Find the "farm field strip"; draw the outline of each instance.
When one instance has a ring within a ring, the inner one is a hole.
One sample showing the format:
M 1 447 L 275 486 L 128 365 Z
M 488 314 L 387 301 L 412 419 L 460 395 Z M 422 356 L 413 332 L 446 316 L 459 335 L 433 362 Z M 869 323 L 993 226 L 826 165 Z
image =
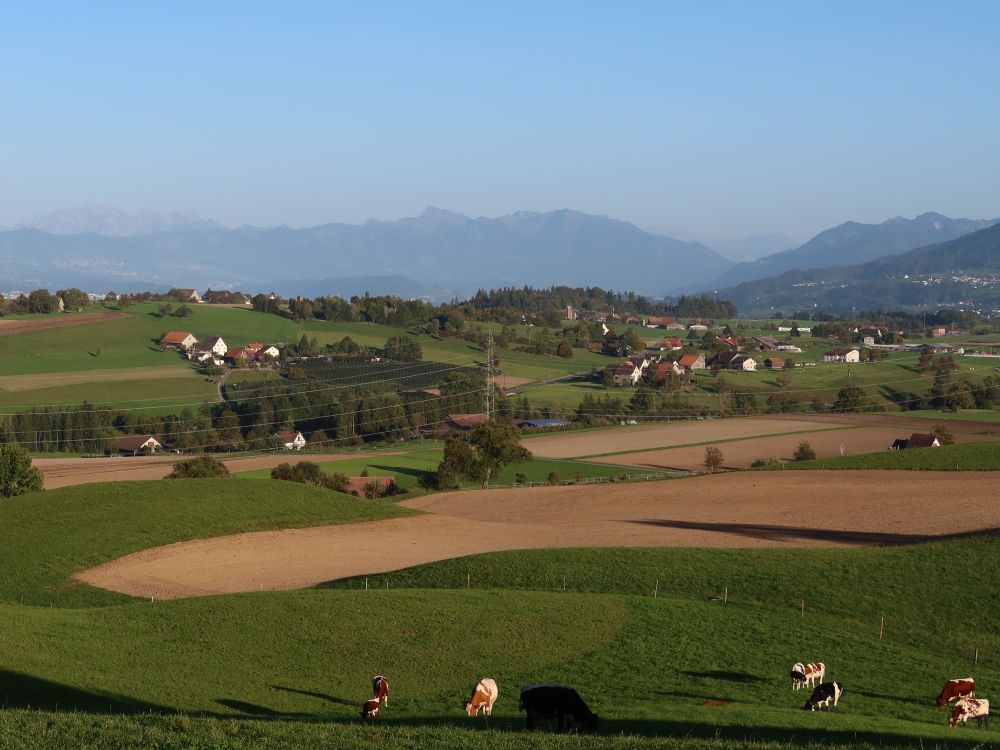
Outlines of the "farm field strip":
M 829 423 L 811 419 L 809 415 L 801 416 L 757 417 L 704 420 L 688 420 L 665 423 L 645 424 L 565 434 L 557 434 L 525 438 L 522 442 L 535 455 L 548 458 L 577 458 L 676 446 L 694 443 L 704 443 L 722 439 L 736 439 L 801 431 L 833 429 Z
M 147 550 L 80 572 L 76 578 L 92 585 L 138 596 L 172 598 L 245 591 L 300 588 L 346 577 L 377 573 L 480 552 L 526 548 L 679 546 L 710 547 L 834 546 L 902 543 L 999 527 L 1000 515 L 994 496 L 999 474 L 940 473 L 932 476 L 843 471 L 839 472 L 736 473 L 637 485 L 625 484 L 462 491 L 432 495 L 401 502 L 402 506 L 425 513 L 418 517 L 352 525 L 349 530 L 330 527 L 258 533 L 200 540 Z M 889 496 L 876 490 L 891 480 L 894 491 Z
M 179 379 L 196 377 L 203 378 L 192 367 L 178 362 L 177 366 L 123 368 L 64 372 L 42 373 L 30 375 L 12 375 L 0 376 L 0 391 L 15 392 L 44 389 L 54 387 L 113 381 L 132 381 L 175 378 Z

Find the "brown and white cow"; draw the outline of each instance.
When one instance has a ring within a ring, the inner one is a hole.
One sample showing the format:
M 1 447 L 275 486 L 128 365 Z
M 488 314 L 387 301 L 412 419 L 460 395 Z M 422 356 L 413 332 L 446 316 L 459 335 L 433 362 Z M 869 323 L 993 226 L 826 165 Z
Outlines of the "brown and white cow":
M 949 721 L 951 727 L 956 727 L 959 722 L 964 723 L 970 718 L 977 718 L 977 726 L 981 727 L 985 720 L 987 731 L 989 728 L 989 701 L 985 699 L 963 698 L 957 701 Z
M 797 663 L 792 666 L 791 672 L 792 688 L 798 690 L 804 687 L 811 687 L 814 682 L 822 683 L 825 676 L 825 664 L 818 662 L 805 664 L 801 663 Z
M 936 701 L 936 706 L 943 706 L 951 701 L 968 697 L 975 698 L 975 680 L 971 677 L 958 679 L 951 679 L 946 682 Z
M 818 708 L 829 705 L 832 702 L 835 709 L 844 691 L 844 686 L 838 682 L 832 682 L 830 683 L 822 683 L 815 688 L 811 696 L 804 705 L 804 709 L 814 711 Z
M 491 678 L 483 678 L 473 687 L 471 699 L 463 702 L 463 706 L 468 716 L 476 716 L 481 709 L 487 717 L 491 715 L 493 705 L 497 699 L 498 695 L 498 688 L 496 682 Z
M 361 716 L 365 718 L 377 718 L 381 704 L 379 698 L 373 698 L 366 701 L 363 705 L 361 711 Z
M 372 685 L 373 693 L 373 699 L 377 699 L 382 706 L 387 706 L 387 701 L 389 690 L 389 686 L 388 682 L 384 676 L 374 676 Z

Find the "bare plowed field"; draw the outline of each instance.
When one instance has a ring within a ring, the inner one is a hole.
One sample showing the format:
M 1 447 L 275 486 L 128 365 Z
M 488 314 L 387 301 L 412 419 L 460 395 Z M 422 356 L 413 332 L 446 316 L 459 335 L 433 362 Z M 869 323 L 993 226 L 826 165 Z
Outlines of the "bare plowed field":
M 170 473 L 175 462 L 186 460 L 186 456 L 168 455 L 164 456 L 134 457 L 34 459 L 33 465 L 43 471 L 44 485 L 47 489 L 83 484 L 112 481 L 163 479 Z M 234 473 L 274 467 L 281 463 L 302 460 L 314 460 L 331 461 L 352 459 L 358 456 L 351 454 L 317 456 L 312 454 L 275 453 L 228 459 L 222 459 L 230 471 Z M 378 455 L 397 455 L 390 451 Z
M 126 317 L 126 313 L 104 312 L 53 314 L 45 317 L 25 320 L 0 320 L 0 336 L 16 334 L 31 331 L 53 328 L 80 326 L 103 322 L 117 318 Z
M 359 524 L 245 534 L 180 543 L 137 553 L 82 572 L 76 578 L 92 585 L 143 597 L 174 598 L 237 592 L 302 588 L 349 576 L 387 572 L 422 563 L 483 552 L 512 549 L 593 546 L 797 547 L 899 544 L 1000 527 L 1000 509 L 994 497 L 1000 474 L 864 472 L 735 473 L 645 484 L 595 485 L 443 493 L 403 503 L 426 515 Z

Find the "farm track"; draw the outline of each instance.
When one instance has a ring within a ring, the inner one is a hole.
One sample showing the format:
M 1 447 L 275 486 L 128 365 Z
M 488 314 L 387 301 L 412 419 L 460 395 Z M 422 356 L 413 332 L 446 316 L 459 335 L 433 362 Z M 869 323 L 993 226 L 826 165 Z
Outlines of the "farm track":
M 53 314 L 45 318 L 26 320 L 0 320 L 0 336 L 15 335 L 21 333 L 46 329 L 80 326 L 109 321 L 115 319 L 128 317 L 127 313 L 115 312 L 94 312 L 90 313 L 75 313 Z
M 401 503 L 425 515 L 359 524 L 252 533 L 186 542 L 143 551 L 79 573 L 77 579 L 96 586 L 143 597 L 176 598 L 248 591 L 303 588 L 346 577 L 389 572 L 414 565 L 479 553 L 514 549 L 578 547 L 800 547 L 904 544 L 1000 528 L 1000 509 L 994 496 L 1000 473 L 937 473 L 933 475 L 875 471 L 735 473 L 653 483 L 577 486 L 441 493 Z
M 160 479 L 166 478 L 177 461 L 186 460 L 189 456 L 168 455 L 164 456 L 96 458 L 35 458 L 32 464 L 43 471 L 46 489 L 101 482 Z M 234 458 L 221 458 L 232 473 L 272 468 L 281 463 L 305 460 L 337 461 L 357 458 L 359 454 L 322 454 L 275 453 Z M 399 452 L 379 452 L 378 456 L 398 455 Z

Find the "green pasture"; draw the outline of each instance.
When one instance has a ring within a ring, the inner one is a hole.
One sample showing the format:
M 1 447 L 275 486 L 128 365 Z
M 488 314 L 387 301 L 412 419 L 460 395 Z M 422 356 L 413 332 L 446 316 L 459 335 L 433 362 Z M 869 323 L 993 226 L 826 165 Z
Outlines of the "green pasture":
M 435 473 L 442 458 L 441 447 L 421 449 L 408 449 L 404 452 L 393 455 L 394 451 L 371 452 L 355 458 L 323 461 L 321 456 L 308 455 L 290 456 L 289 461 L 294 463 L 299 460 L 316 461 L 326 473 L 340 473 L 349 476 L 360 476 L 365 469 L 372 475 L 393 475 L 401 487 L 408 490 L 417 489 L 420 476 Z M 639 474 L 644 472 L 636 468 L 569 460 L 538 459 L 529 462 L 505 466 L 490 484 L 495 485 L 514 485 L 517 474 L 524 473 L 528 482 L 546 482 L 551 472 L 555 472 L 563 482 L 572 481 L 578 478 L 618 477 L 624 474 Z M 270 478 L 271 469 L 262 469 L 241 473 L 242 477 L 258 479 Z M 471 488 L 478 487 L 476 483 L 467 482 L 466 486 Z
M 40 606 L 72 607 L 120 603 L 128 598 L 69 581 L 71 573 L 142 549 L 184 540 L 260 530 L 373 520 L 412 512 L 391 504 L 370 502 L 299 484 L 234 478 L 215 480 L 160 480 L 81 485 L 0 500 L 0 548 L 4 565 L 0 566 L 0 600 Z
M 946 678 L 974 673 L 985 696 L 1000 679 L 1000 635 L 995 626 L 1000 543 L 993 535 L 902 547 L 794 550 L 590 549 L 498 553 L 453 560 L 370 578 L 371 591 L 356 581 L 305 591 L 254 593 L 154 602 L 88 590 L 65 581 L 73 571 L 124 553 L 185 538 L 275 525 L 357 520 L 397 512 L 391 507 L 291 485 L 277 498 L 271 483 L 234 479 L 97 485 L 7 499 L 0 506 L 5 563 L 0 608 L 3 660 L 0 664 L 0 729 L 8 746 L 177 747 L 325 746 L 450 747 L 692 747 L 853 747 L 974 746 L 990 739 L 973 725 L 952 731 L 932 700 Z M 540 682 L 572 684 L 601 718 L 601 738 L 525 736 L 516 697 L 520 685 Z M 803 712 L 804 693 L 789 690 L 788 669 L 797 660 L 822 660 L 846 689 L 839 711 Z M 482 675 L 496 678 L 501 694 L 489 724 L 463 716 L 459 702 Z M 376 672 L 389 676 L 390 704 L 372 727 L 356 716 Z
M 785 462 L 781 467 L 764 467 L 760 470 L 781 469 L 789 470 L 824 469 L 883 469 L 917 471 L 1000 471 L 1000 442 L 989 441 L 928 448 L 908 449 L 797 462 Z
M 133 409 L 146 413 L 177 413 L 186 406 L 194 410 L 204 402 L 214 402 L 217 398 L 217 385 L 192 369 L 189 377 L 177 378 L 149 378 L 126 380 L 104 380 L 28 390 L 5 391 L 0 388 L 0 413 L 10 413 L 34 406 L 40 407 L 77 406 L 84 400 L 96 405 L 109 404 L 116 408 Z

